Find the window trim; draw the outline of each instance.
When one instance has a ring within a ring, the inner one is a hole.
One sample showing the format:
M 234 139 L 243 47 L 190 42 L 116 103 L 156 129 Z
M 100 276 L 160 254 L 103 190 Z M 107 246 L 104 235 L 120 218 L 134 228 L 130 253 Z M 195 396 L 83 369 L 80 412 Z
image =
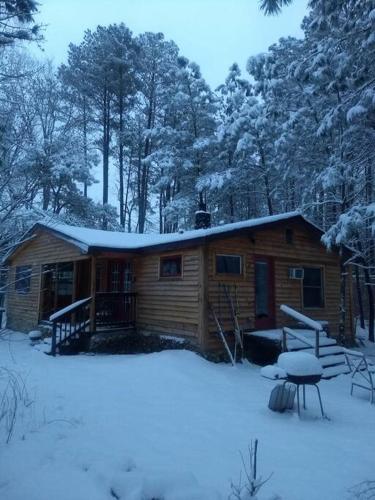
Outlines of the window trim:
M 22 295 L 26 295 L 30 293 L 31 289 L 31 281 L 33 269 L 32 265 L 25 264 L 27 265 L 23 265 L 17 266 L 15 268 L 15 292 L 18 294 Z M 22 280 L 27 278 L 28 282 L 27 287 L 23 288 L 18 288 L 18 286 L 20 286 L 21 279 Z M 17 277 L 18 273 L 25 272 L 26 268 L 29 276 L 21 278 Z M 23 267 L 24 271 L 20 271 Z
M 228 277 L 232 279 L 235 277 L 239 278 L 243 278 L 244 274 L 244 268 L 245 270 L 244 261 L 245 263 L 244 256 L 241 254 L 227 253 L 215 253 L 214 256 L 214 262 L 215 276 L 221 279 Z M 217 271 L 217 257 L 239 257 L 240 259 L 240 273 L 221 273 Z
M 303 265 L 301 266 L 304 270 L 307 269 L 319 269 L 321 273 L 321 292 L 322 304 L 319 306 L 305 306 L 304 293 L 304 280 L 305 279 L 301 280 L 301 291 L 302 305 L 303 309 L 308 310 L 318 310 L 325 309 L 326 305 L 325 286 L 326 281 L 325 278 L 325 266 L 321 265 Z M 309 288 L 313 288 L 315 287 L 311 287 Z
M 183 254 L 173 254 L 171 255 L 167 255 L 159 256 L 158 275 L 159 280 L 182 280 L 183 278 L 184 270 L 183 272 L 184 263 Z M 163 275 L 162 272 L 162 265 L 163 261 L 169 260 L 172 259 L 176 259 L 179 258 L 180 260 L 180 274 L 172 275 Z

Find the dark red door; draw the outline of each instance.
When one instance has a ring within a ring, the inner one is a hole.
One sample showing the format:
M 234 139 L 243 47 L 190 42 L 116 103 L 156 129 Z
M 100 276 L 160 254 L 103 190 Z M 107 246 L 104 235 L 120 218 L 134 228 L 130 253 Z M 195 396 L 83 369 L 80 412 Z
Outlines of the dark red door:
M 275 294 L 274 271 L 274 262 L 272 257 L 264 256 L 255 256 L 254 263 L 254 268 L 255 306 L 255 329 L 270 329 L 275 327 Z
M 110 302 L 111 306 L 111 313 L 113 317 L 113 321 L 116 323 L 121 323 L 129 321 L 131 299 L 127 293 L 131 291 L 132 279 L 131 265 L 130 261 L 122 261 L 118 260 L 109 262 L 109 268 L 108 279 L 109 277 L 107 298 Z

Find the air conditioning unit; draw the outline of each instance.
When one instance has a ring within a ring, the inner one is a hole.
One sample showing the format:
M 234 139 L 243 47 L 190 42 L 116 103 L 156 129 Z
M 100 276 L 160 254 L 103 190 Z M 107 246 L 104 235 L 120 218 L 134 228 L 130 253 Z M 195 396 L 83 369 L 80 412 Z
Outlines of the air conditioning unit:
M 289 268 L 289 279 L 302 280 L 303 280 L 304 276 L 304 269 L 302 268 Z

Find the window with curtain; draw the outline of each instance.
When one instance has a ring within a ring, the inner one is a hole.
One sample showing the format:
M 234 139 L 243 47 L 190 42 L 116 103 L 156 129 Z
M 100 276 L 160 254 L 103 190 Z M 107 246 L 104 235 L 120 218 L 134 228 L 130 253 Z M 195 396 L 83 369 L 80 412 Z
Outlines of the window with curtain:
M 182 255 L 175 255 L 177 256 L 160 257 L 160 277 L 164 278 L 169 277 L 182 277 Z

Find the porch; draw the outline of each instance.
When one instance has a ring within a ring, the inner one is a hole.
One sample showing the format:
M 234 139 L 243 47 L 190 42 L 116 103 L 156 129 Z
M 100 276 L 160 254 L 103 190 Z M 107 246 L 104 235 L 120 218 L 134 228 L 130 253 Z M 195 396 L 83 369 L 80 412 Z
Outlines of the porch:
M 39 313 L 39 324 L 52 326 L 52 354 L 56 354 L 57 349 L 64 345 L 82 341 L 97 333 L 111 332 L 135 327 L 136 319 L 136 294 L 134 290 L 133 265 L 133 260 L 129 258 L 109 258 L 104 256 L 95 257 L 69 262 L 57 263 L 42 265 L 42 271 Z

